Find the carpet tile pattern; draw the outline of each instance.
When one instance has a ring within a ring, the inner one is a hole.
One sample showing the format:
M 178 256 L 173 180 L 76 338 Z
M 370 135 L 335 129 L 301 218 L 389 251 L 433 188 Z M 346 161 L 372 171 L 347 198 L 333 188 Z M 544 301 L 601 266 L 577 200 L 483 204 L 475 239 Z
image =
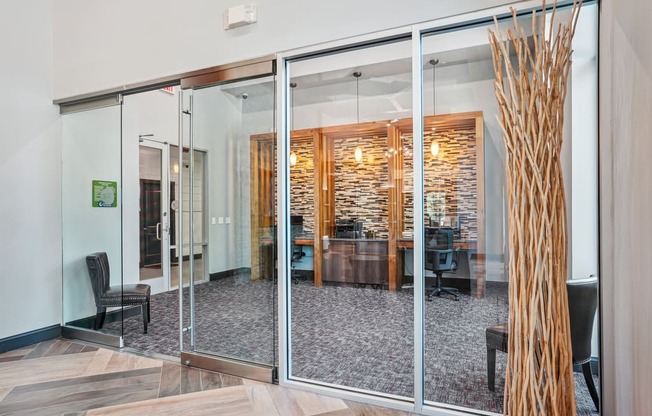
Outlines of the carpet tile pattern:
M 343 386 L 406 397 L 413 397 L 413 293 L 410 289 L 394 293 L 383 290 L 337 286 L 314 287 L 309 281 L 291 285 L 292 375 L 298 377 Z M 457 302 L 443 296 L 425 304 L 425 399 L 429 401 L 500 413 L 502 409 L 506 355 L 498 352 L 496 367 L 496 392 L 490 392 L 487 387 L 485 328 L 507 321 L 507 293 L 503 286 L 487 284 L 483 298 L 465 295 Z M 248 275 L 244 274 L 198 285 L 195 292 L 196 314 L 196 345 L 199 350 L 217 352 L 221 355 L 268 364 L 277 360 L 273 352 L 277 337 L 274 322 L 276 287 L 271 281 L 250 281 Z M 139 315 L 125 320 L 125 344 L 138 350 L 175 356 L 179 356 L 178 324 L 178 291 L 152 296 L 152 320 L 149 333 L 143 334 Z M 581 374 L 575 374 L 578 415 L 597 415 Z

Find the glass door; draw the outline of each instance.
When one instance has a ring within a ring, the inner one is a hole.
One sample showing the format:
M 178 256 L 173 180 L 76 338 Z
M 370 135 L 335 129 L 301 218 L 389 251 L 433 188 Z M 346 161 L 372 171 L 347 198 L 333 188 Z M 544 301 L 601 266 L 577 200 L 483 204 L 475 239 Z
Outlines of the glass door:
M 275 96 L 275 81 L 273 75 L 252 80 L 185 87 L 183 82 L 182 115 L 183 144 L 181 153 L 188 166 L 180 172 L 184 186 L 181 211 L 185 215 L 179 231 L 183 241 L 183 254 L 196 262 L 180 263 L 183 275 L 189 275 L 189 286 L 182 294 L 182 363 L 271 382 L 277 361 L 276 333 L 277 329 L 276 284 L 276 207 Z M 199 257 L 206 279 L 198 278 L 196 270 Z
M 170 194 L 174 194 L 174 183 L 170 181 L 169 175 L 170 169 L 169 145 L 151 140 L 141 139 L 139 150 L 139 274 L 141 282 L 151 285 L 153 293 L 166 292 L 170 286 L 169 272 L 170 250 Z

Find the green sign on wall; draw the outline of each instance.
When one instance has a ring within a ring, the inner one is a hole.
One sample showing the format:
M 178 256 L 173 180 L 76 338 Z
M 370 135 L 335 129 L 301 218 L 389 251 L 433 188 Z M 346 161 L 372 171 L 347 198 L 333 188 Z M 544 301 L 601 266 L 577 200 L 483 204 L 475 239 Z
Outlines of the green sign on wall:
M 117 182 L 113 181 L 96 180 L 92 180 L 92 207 L 117 207 Z

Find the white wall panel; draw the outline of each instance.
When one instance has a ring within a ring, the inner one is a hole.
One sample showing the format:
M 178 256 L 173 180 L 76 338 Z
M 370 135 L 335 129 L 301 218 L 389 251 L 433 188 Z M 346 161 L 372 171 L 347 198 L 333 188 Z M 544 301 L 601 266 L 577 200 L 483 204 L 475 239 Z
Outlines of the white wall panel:
M 66 97 L 210 66 L 228 63 L 290 49 L 406 25 L 490 7 L 519 2 L 504 0 L 466 0 L 448 1 L 410 0 L 399 3 L 393 2 L 331 0 L 326 2 L 282 0 L 260 0 L 255 3 L 258 9 L 258 22 L 252 25 L 226 31 L 222 27 L 222 14 L 225 9 L 235 5 L 233 1 L 221 0 L 192 0 L 181 2 L 170 0 L 117 0 L 109 2 L 81 0 L 59 0 L 54 3 L 55 80 L 55 97 Z
M 9 336 L 60 323 L 61 313 L 61 126 L 57 107 L 51 104 L 53 83 L 52 66 L 52 0 L 26 0 L 18 2 L 0 2 L 0 16 L 4 17 L 0 29 L 0 83 L 2 91 L 0 102 L 0 172 L 3 194 L 0 198 L 1 236 L 0 245 L 0 339 Z
M 603 1 L 601 6 L 600 113 L 601 211 L 601 288 L 603 307 L 603 387 L 604 401 L 603 414 L 616 416 L 652 414 L 652 401 L 648 398 L 652 386 L 652 357 L 650 350 L 652 335 L 650 328 L 652 281 L 650 274 L 652 267 L 652 222 L 649 217 L 652 207 L 652 165 L 650 161 L 652 154 L 652 116 L 652 56 L 650 52 L 652 3 L 646 0 Z

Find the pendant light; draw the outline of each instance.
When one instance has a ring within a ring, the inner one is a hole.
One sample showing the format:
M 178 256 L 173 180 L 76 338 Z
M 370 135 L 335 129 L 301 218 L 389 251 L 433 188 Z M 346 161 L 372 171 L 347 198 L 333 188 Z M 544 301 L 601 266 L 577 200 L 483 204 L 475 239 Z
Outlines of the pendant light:
M 440 61 L 437 59 L 431 59 L 429 62 L 433 67 L 432 85 L 433 99 L 433 115 L 437 114 L 436 113 L 436 99 L 435 90 L 436 70 L 436 66 Z M 430 148 L 430 152 L 433 157 L 437 156 L 439 152 L 439 144 L 436 138 L 433 138 Z
M 359 101 L 359 80 L 362 74 L 361 72 L 354 72 L 353 75 L 356 79 L 356 105 L 357 121 L 358 126 L 360 122 Z M 363 153 L 361 148 L 359 145 L 355 148 L 354 155 L 355 161 L 358 163 L 362 162 L 363 158 Z
M 290 98 L 291 108 L 291 129 L 290 136 L 292 135 L 291 134 L 294 129 L 294 102 L 293 104 L 294 98 L 294 88 L 296 88 L 297 84 L 293 82 L 289 84 L 291 88 L 290 94 L 291 94 Z M 291 151 L 289 160 L 290 164 L 291 167 L 295 166 L 297 162 L 297 156 L 295 152 Z

